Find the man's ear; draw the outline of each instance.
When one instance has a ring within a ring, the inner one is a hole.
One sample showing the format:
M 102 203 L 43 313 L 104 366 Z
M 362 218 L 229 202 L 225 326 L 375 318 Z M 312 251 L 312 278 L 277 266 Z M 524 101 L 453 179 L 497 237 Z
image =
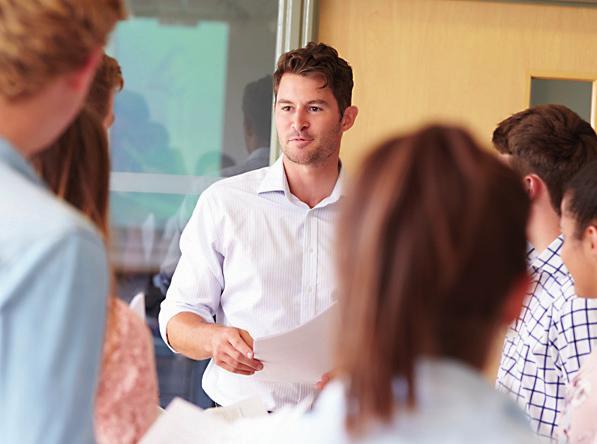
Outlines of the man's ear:
M 355 106 L 348 106 L 344 111 L 341 121 L 341 130 L 344 132 L 348 130 L 353 126 L 355 121 L 358 114 L 358 108 Z
M 529 198 L 532 201 L 536 200 L 541 194 L 541 193 L 545 191 L 545 185 L 543 181 L 535 174 L 529 174 L 523 177 L 523 184 Z
M 84 65 L 69 73 L 66 77 L 67 85 L 72 89 L 76 91 L 82 91 L 86 92 L 95 75 L 95 72 L 101 59 L 103 52 L 102 48 L 98 47 L 93 50 L 89 55 Z
M 512 285 L 503 307 L 501 323 L 504 325 L 508 325 L 515 321 L 520 315 L 524 300 L 528 292 L 531 282 L 530 276 L 526 273 L 524 273 L 514 281 L 513 285 Z

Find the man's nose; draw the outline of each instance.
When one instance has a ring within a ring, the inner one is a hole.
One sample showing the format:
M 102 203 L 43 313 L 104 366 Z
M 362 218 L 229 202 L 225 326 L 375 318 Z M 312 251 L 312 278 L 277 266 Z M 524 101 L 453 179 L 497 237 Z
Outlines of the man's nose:
M 293 128 L 295 131 L 300 132 L 308 128 L 309 126 L 309 122 L 308 118 L 307 113 L 303 110 L 298 109 L 294 115 L 293 118 L 292 124 Z

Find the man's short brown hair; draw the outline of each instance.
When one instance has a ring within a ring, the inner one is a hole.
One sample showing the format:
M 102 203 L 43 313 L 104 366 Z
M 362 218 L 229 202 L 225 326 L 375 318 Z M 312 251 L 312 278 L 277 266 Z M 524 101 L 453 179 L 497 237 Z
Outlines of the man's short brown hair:
M 104 53 L 101 61 L 99 65 L 89 91 L 86 101 L 87 108 L 94 112 L 103 122 L 110 113 L 110 105 L 111 107 L 110 97 L 114 92 L 122 90 L 124 83 L 121 68 L 117 60 L 110 56 Z
M 551 203 L 556 212 L 560 215 L 560 208 L 564 187 L 585 164 L 597 158 L 597 136 L 591 125 L 565 106 L 552 104 L 536 106 L 515 114 L 499 123 L 493 134 L 492 142 L 499 153 L 511 155 L 511 165 L 520 175 L 535 174 L 544 181 L 549 192 Z
M 287 73 L 302 75 L 319 75 L 323 77 L 325 82 L 323 88 L 330 87 L 337 102 L 341 116 L 347 107 L 351 106 L 353 83 L 353 72 L 347 61 L 339 57 L 337 51 L 332 47 L 322 43 L 309 42 L 304 48 L 295 49 L 284 54 L 279 58 L 276 70 L 273 75 L 274 93 L 277 97 L 278 89 L 282 76 Z
M 105 45 L 108 35 L 118 20 L 125 17 L 124 0 L 38 0 L 34 1 L 12 0 L 0 0 L 0 97 L 10 102 L 36 94 L 58 76 L 84 66 L 93 49 Z

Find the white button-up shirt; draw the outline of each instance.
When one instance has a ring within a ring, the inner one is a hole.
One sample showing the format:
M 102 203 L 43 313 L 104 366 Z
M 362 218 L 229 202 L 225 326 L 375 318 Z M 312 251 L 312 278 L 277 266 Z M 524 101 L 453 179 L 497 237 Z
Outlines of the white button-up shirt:
M 211 322 L 245 329 L 255 338 L 281 332 L 301 325 L 328 307 L 336 298 L 336 283 L 333 253 L 336 223 L 342 191 L 343 174 L 342 170 L 331 194 L 312 209 L 290 193 L 281 157 L 274 165 L 216 182 L 203 193 L 181 237 L 181 256 L 159 316 L 161 335 L 167 343 L 166 327 L 170 319 L 181 312 L 192 312 Z M 313 393 L 313 386 L 303 384 L 266 383 L 249 376 L 234 374 L 217 366 L 211 360 L 204 375 L 202 388 L 218 404 L 227 405 L 258 394 L 271 410 L 287 404 L 294 404 Z

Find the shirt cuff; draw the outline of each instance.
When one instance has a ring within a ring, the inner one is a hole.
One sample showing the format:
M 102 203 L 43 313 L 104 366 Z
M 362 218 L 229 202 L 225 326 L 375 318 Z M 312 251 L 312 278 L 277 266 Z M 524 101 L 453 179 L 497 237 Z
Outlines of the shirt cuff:
M 180 313 L 188 312 L 193 313 L 201 317 L 206 322 L 212 324 L 214 323 L 213 316 L 208 308 L 203 306 L 192 306 L 185 304 L 176 303 L 170 302 L 167 297 L 162 303 L 160 307 L 160 312 L 158 317 L 160 334 L 164 342 L 172 352 L 179 354 L 170 344 L 167 337 L 167 326 L 170 320 L 175 316 Z

